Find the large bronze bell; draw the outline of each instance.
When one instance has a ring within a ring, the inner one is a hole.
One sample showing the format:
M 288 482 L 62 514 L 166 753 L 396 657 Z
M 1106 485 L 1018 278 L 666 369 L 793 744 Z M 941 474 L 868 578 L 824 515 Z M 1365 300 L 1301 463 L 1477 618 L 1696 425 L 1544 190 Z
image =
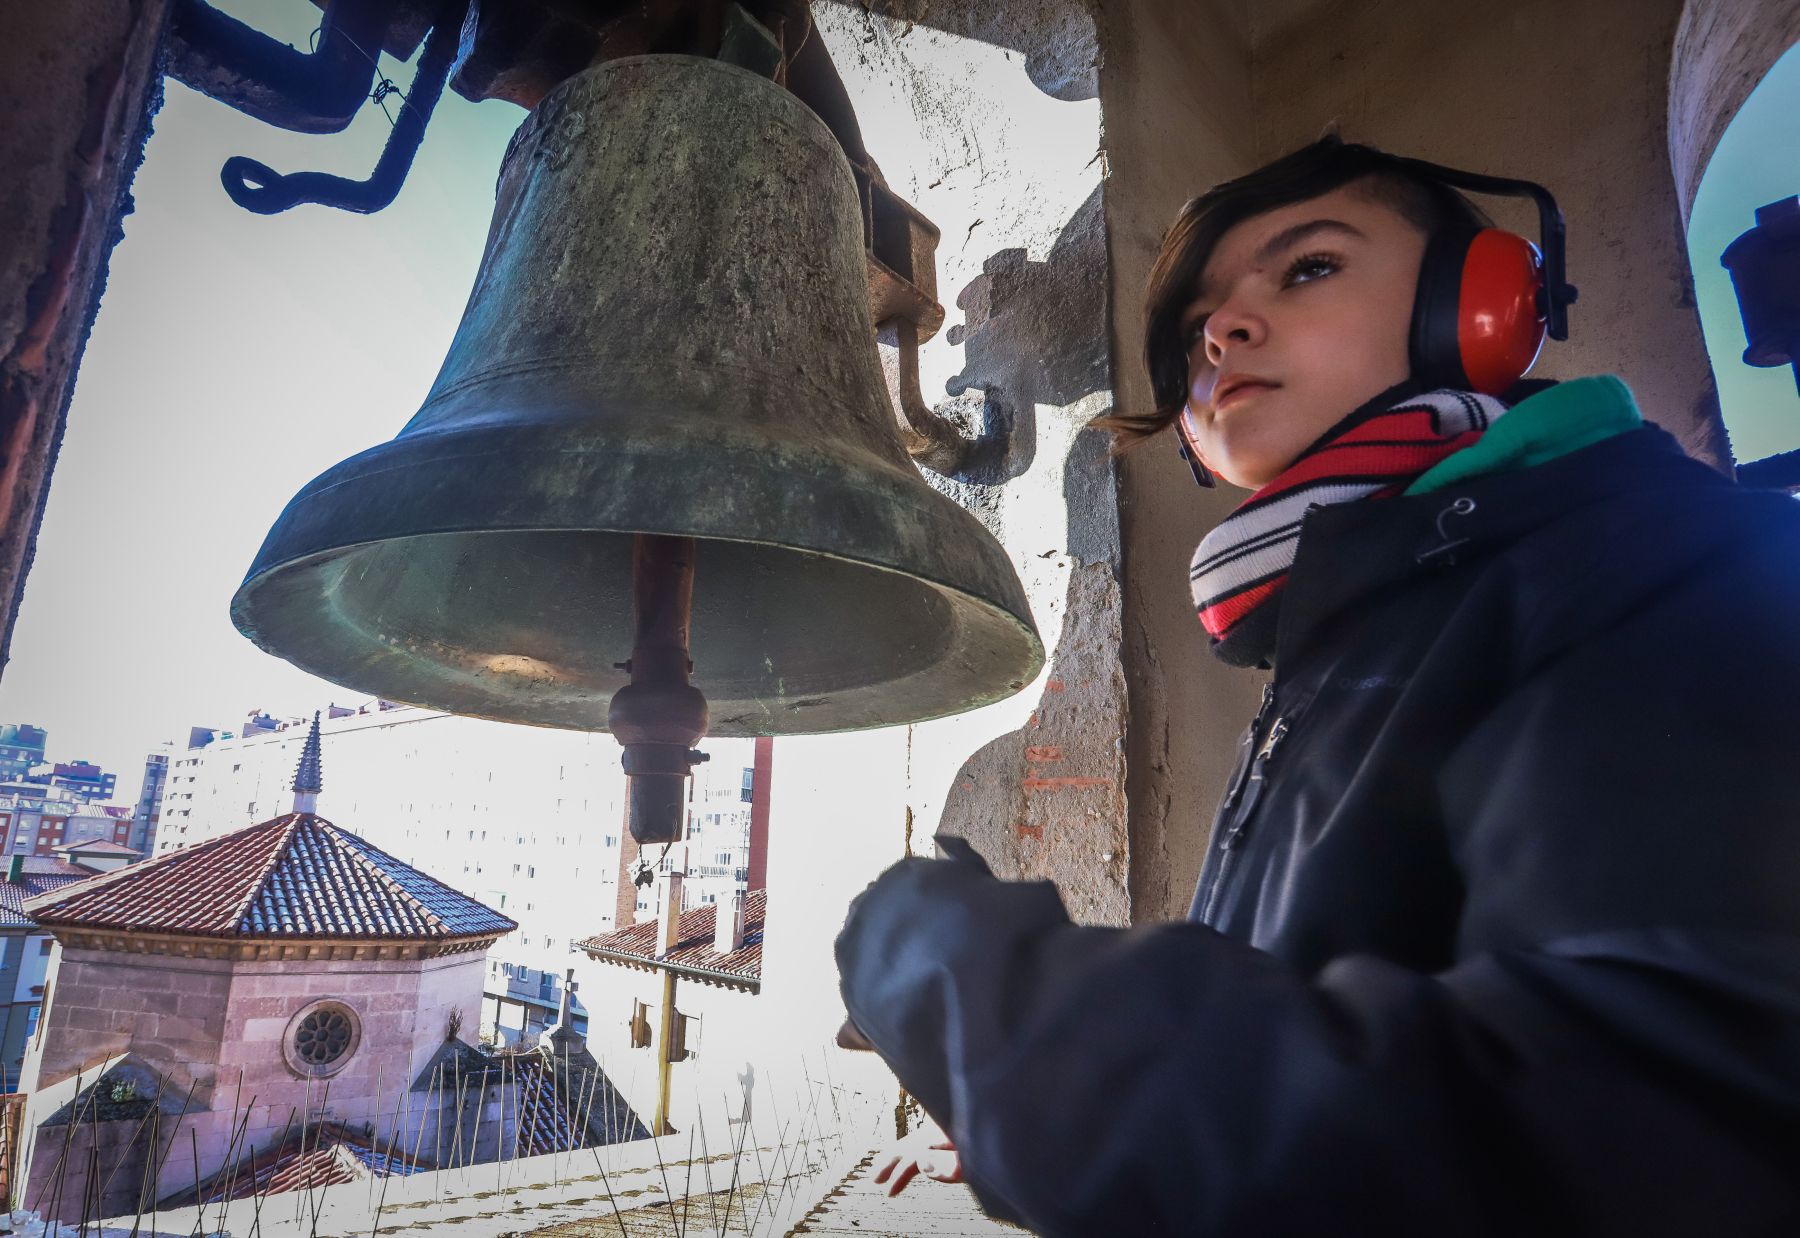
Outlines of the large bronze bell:
M 633 535 L 692 538 L 691 678 L 710 705 L 710 733 L 743 736 L 822 732 L 912 722 L 965 710 L 1013 694 L 1039 671 L 1044 652 L 1009 557 L 973 516 L 925 484 L 903 449 L 873 341 L 859 205 L 850 167 L 833 135 L 811 110 L 775 82 L 716 60 L 645 55 L 602 63 L 560 84 L 523 124 L 504 162 L 485 258 L 449 354 L 423 406 L 395 439 L 345 460 L 300 490 L 273 527 L 231 605 L 235 624 L 257 644 L 318 676 L 382 697 L 486 718 L 600 731 L 634 648 Z

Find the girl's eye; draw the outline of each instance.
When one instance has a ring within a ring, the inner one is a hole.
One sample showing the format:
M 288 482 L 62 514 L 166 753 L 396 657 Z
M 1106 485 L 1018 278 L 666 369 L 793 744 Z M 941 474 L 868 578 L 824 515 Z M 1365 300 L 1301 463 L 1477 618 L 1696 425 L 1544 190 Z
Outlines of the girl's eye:
M 1307 254 L 1299 257 L 1289 264 L 1282 281 L 1282 286 L 1286 287 L 1299 283 L 1309 282 L 1329 275 L 1340 269 L 1340 262 L 1336 257 L 1326 254 Z
M 1184 349 L 1191 352 L 1193 348 L 1203 337 L 1207 320 L 1204 316 L 1197 319 L 1186 328 L 1183 338 Z

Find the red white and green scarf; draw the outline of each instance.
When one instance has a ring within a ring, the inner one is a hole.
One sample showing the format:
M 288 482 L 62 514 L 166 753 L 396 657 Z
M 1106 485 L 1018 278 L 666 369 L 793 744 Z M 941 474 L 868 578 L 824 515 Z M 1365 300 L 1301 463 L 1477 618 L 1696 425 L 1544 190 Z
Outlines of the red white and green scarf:
M 1304 514 L 1310 507 L 1397 496 L 1435 464 L 1475 442 L 1509 407 L 1495 397 L 1458 390 L 1442 389 L 1422 394 L 1386 392 L 1341 420 L 1274 479 L 1259 489 L 1202 540 L 1191 562 L 1190 579 L 1197 615 L 1211 637 L 1212 652 L 1231 665 L 1256 666 L 1273 654 L 1279 599 L 1294 560 Z

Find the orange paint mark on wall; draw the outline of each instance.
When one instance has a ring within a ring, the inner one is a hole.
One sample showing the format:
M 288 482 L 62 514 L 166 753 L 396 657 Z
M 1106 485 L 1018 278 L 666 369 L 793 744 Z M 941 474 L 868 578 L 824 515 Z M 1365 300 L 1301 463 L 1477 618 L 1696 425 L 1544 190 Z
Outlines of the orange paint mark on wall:
M 1015 823 L 1014 828 L 1016 836 L 1021 839 L 1030 838 L 1041 840 L 1043 833 L 1043 826 L 1023 823 Z
M 1075 788 L 1109 787 L 1113 785 L 1111 779 L 1098 777 L 1034 777 L 1023 778 L 1019 785 L 1026 790 L 1055 790 Z
M 1045 745 L 1043 746 L 1028 746 L 1025 751 L 1025 759 L 1029 762 L 1039 762 L 1058 761 L 1063 758 L 1061 747 Z
M 1060 693 L 1065 690 L 1065 685 L 1063 681 L 1059 679 L 1048 679 L 1045 684 L 1045 692 Z

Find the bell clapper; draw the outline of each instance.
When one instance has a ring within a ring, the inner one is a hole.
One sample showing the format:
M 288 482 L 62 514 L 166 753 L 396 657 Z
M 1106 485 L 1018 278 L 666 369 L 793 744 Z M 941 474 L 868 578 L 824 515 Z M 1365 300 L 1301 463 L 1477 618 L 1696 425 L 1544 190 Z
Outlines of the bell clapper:
M 630 834 L 641 845 L 677 842 L 685 833 L 686 786 L 693 765 L 708 758 L 693 747 L 706 733 L 710 716 L 704 696 L 688 682 L 693 667 L 688 651 L 696 539 L 640 533 L 634 537 L 632 579 L 636 629 L 631 659 L 620 666 L 630 674 L 630 683 L 613 695 L 608 714 L 608 728 L 624 747 L 622 763 L 629 780 L 627 821 Z

